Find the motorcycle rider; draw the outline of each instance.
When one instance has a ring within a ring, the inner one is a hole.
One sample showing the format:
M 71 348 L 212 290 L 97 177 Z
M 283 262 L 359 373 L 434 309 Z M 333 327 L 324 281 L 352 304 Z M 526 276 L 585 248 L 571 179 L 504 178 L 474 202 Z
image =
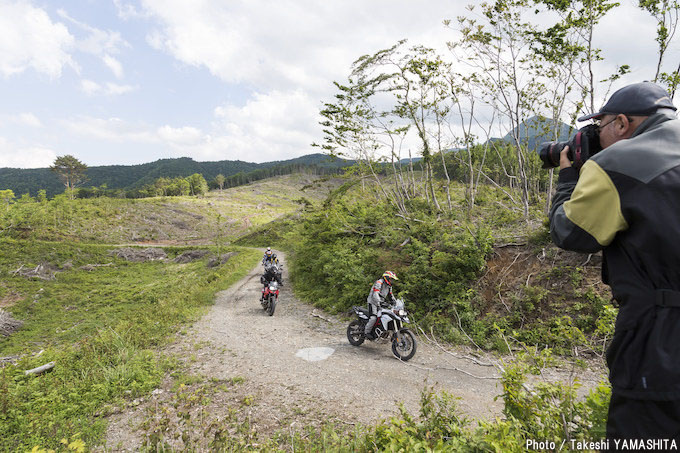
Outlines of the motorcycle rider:
M 269 261 L 266 263 L 264 263 L 265 267 L 265 271 L 261 279 L 261 283 L 264 284 L 260 300 L 263 301 L 264 299 L 264 294 L 267 287 L 271 281 L 276 280 L 280 286 L 283 286 L 282 274 L 276 254 L 272 254 Z
M 369 314 L 369 320 L 366 325 L 364 333 L 366 338 L 370 340 L 376 339 L 372 331 L 377 319 L 377 313 L 381 307 L 395 301 L 396 299 L 392 291 L 392 285 L 394 281 L 398 281 L 398 279 L 394 272 L 390 271 L 385 271 L 380 279 L 377 280 L 373 285 L 367 299 Z
M 272 259 L 272 258 L 273 253 L 270 247 L 267 247 L 267 248 L 263 256 L 262 263 L 264 265 Z

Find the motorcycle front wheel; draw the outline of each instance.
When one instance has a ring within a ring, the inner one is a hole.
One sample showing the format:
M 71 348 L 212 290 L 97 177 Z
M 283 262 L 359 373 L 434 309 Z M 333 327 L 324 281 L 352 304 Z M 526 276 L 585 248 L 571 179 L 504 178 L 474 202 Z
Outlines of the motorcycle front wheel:
M 356 346 L 360 346 L 364 341 L 364 324 L 358 320 L 354 320 L 348 325 L 347 330 L 347 337 L 351 345 Z
M 414 336 L 410 330 L 406 329 L 401 329 L 395 338 L 392 343 L 392 352 L 397 358 L 403 361 L 408 361 L 415 355 L 416 349 L 416 341 Z
M 273 316 L 275 310 L 276 304 L 276 297 L 271 296 L 269 299 L 268 305 L 267 306 L 266 311 L 269 316 Z

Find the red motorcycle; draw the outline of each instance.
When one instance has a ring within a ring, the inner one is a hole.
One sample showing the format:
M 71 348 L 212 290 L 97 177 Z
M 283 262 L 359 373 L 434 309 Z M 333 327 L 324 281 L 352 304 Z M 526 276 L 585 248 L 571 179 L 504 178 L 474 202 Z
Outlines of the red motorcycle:
M 265 286 L 261 303 L 266 313 L 271 317 L 274 313 L 279 294 L 279 285 L 276 280 L 272 280 L 269 284 Z

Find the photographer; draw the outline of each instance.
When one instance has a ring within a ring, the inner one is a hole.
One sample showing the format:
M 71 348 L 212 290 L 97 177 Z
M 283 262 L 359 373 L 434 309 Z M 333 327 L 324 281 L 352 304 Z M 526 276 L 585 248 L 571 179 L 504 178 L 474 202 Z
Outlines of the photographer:
M 599 112 L 579 118 L 581 122 L 591 119 L 596 123 L 602 150 L 584 163 L 579 172 L 569 159 L 569 147 L 565 147 L 560 154 L 558 186 L 550 212 L 550 230 L 554 243 L 564 249 L 586 252 L 603 251 L 602 278 L 610 287 L 619 307 L 614 336 L 606 354 L 612 391 L 607 427 L 607 439 L 680 439 L 680 121 L 676 120 L 675 107 L 666 91 L 654 83 L 643 82 L 627 86 L 615 92 Z

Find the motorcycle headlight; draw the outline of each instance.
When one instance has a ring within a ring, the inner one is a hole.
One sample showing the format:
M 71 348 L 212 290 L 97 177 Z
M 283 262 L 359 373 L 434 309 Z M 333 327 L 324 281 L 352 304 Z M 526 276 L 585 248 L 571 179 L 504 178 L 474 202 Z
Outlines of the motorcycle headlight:
M 403 310 L 399 310 L 398 313 L 399 316 L 404 317 L 406 315 L 406 311 L 402 309 Z

